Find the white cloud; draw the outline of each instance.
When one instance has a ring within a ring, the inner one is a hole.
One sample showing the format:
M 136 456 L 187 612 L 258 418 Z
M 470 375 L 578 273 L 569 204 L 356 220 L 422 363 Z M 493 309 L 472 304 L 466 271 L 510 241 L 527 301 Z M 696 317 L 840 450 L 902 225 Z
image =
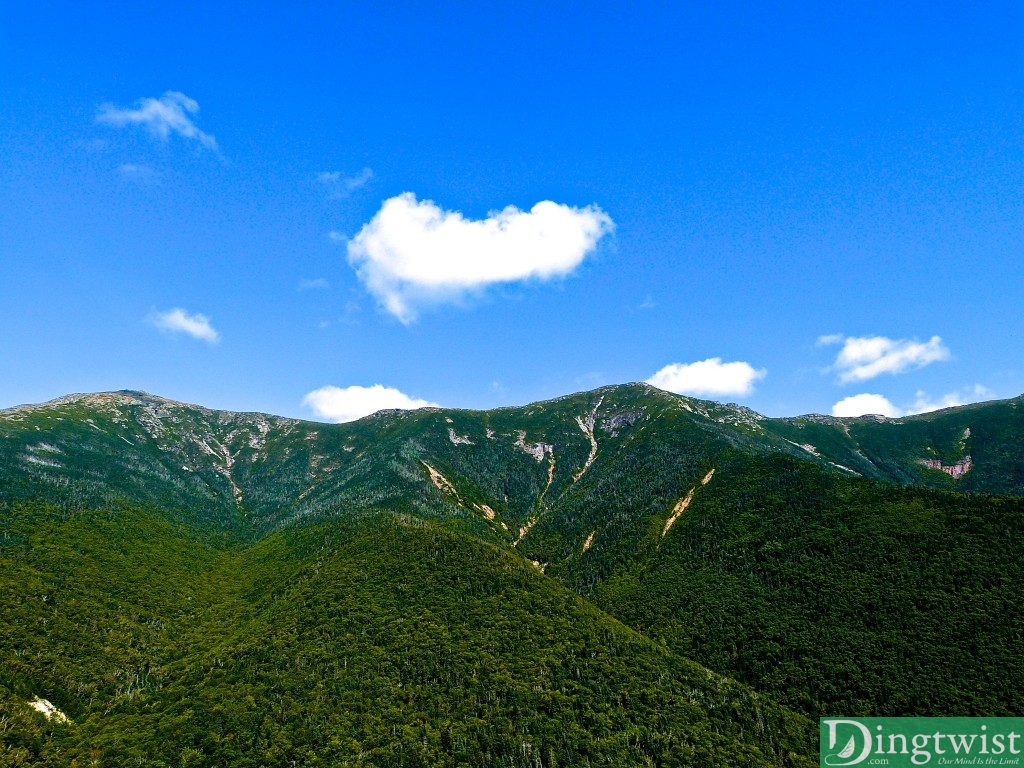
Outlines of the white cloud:
M 664 367 L 646 381 L 653 386 L 680 394 L 721 396 L 728 395 L 746 396 L 752 394 L 755 381 L 766 377 L 766 369 L 757 370 L 745 362 L 722 363 L 721 358 L 715 357 L 702 361 L 686 364 L 674 363 Z
M 118 171 L 123 178 L 143 183 L 148 182 L 158 182 L 160 175 L 158 172 L 148 166 L 135 164 L 123 164 L 119 166 Z
M 994 393 L 983 385 L 978 384 L 973 387 L 966 388 L 960 391 L 945 394 L 936 399 L 932 399 L 923 391 L 916 391 L 914 403 L 906 409 L 906 415 L 925 413 L 994 398 Z
M 832 409 L 832 416 L 859 416 L 867 414 L 879 414 L 894 418 L 919 414 L 993 398 L 993 392 L 980 384 L 955 392 L 950 392 L 934 400 L 923 391 L 917 390 L 914 403 L 902 408 L 894 404 L 886 397 L 876 394 L 864 393 L 845 398 L 834 405 Z
M 308 393 L 303 400 L 303 404 L 311 408 L 317 416 L 328 421 L 339 423 L 353 421 L 383 409 L 415 409 L 425 407 L 440 407 L 435 403 L 411 397 L 397 389 L 377 384 L 370 387 L 364 387 L 355 385 L 344 388 L 328 385 Z
M 529 212 L 510 206 L 481 220 L 466 219 L 461 213 L 444 210 L 431 201 L 418 201 L 413 192 L 387 199 L 378 212 L 347 245 L 348 259 L 367 289 L 378 299 L 384 309 L 406 324 L 414 321 L 421 306 L 444 301 L 453 301 L 492 284 L 563 277 L 571 273 L 596 246 L 597 242 L 615 227 L 610 217 L 596 206 L 577 208 L 548 201 L 538 202 Z
M 949 360 L 950 352 L 939 336 L 934 336 L 926 342 L 904 339 L 895 340 L 880 336 L 868 337 L 845 337 L 841 335 L 831 335 L 818 338 L 819 345 L 843 344 L 842 348 L 830 370 L 837 371 L 841 383 L 866 381 L 882 374 L 898 374 L 912 368 L 921 368 L 933 362 Z
M 164 312 L 153 312 L 148 319 L 153 325 L 162 330 L 172 333 L 184 333 L 195 338 L 212 344 L 219 341 L 220 335 L 212 326 L 208 318 L 200 313 L 189 315 L 186 310 L 179 308 L 174 308 Z
M 650 294 L 647 294 L 642 302 L 634 306 L 628 308 L 629 310 L 634 312 L 638 311 L 651 310 L 657 307 L 658 305 L 654 300 Z
M 218 148 L 214 136 L 205 133 L 198 128 L 193 120 L 199 109 L 198 103 L 184 94 L 176 91 L 168 91 L 159 98 L 148 97 L 139 100 L 134 108 L 119 108 L 110 103 L 102 104 L 95 121 L 120 127 L 128 125 L 139 125 L 148 129 L 151 134 L 166 142 L 172 133 L 188 139 L 195 140 L 208 149 L 217 152 Z
M 354 176 L 344 177 L 341 172 L 322 172 L 316 175 L 317 182 L 323 185 L 328 191 L 329 197 L 333 199 L 342 199 L 364 186 L 373 178 L 373 170 L 366 166 L 360 173 Z
M 845 336 L 842 334 L 831 334 L 829 335 L 821 335 L 817 340 L 817 346 L 826 346 L 844 342 Z
M 863 393 L 845 398 L 836 403 L 832 408 L 832 415 L 839 417 L 855 417 L 870 414 L 878 414 L 894 418 L 904 415 L 904 411 L 880 394 Z
M 317 278 L 313 279 L 301 279 L 298 286 L 299 290 L 307 290 L 330 289 L 330 284 L 325 278 Z

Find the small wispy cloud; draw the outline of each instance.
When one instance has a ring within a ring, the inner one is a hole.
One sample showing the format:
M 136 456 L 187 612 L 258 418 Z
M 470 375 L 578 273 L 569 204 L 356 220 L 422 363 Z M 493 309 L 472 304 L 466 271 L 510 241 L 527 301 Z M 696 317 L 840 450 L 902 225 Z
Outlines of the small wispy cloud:
M 316 179 L 327 191 L 330 199 L 343 199 L 367 184 L 373 177 L 373 170 L 366 166 L 361 172 L 353 176 L 345 176 L 340 171 L 322 172 L 316 175 Z
M 134 108 L 120 108 L 109 102 L 100 106 L 96 119 L 98 123 L 122 127 L 132 125 L 144 127 L 154 136 L 166 142 L 173 134 L 183 138 L 193 140 L 214 152 L 219 152 L 215 137 L 200 130 L 194 121 L 199 111 L 198 103 L 181 92 L 168 91 L 159 98 L 146 97 L 138 100 Z
M 336 423 L 353 421 L 383 409 L 399 409 L 408 410 L 426 407 L 438 407 L 436 403 L 409 396 L 395 388 L 376 384 L 369 387 L 355 385 L 343 388 L 330 385 L 319 388 L 307 394 L 303 400 L 303 404 L 311 409 L 319 418 Z
M 628 310 L 632 312 L 645 311 L 654 309 L 658 306 L 651 294 L 647 294 L 643 300 L 638 304 L 627 307 Z
M 149 166 L 136 164 L 123 164 L 118 167 L 118 172 L 122 178 L 141 183 L 155 183 L 160 181 L 161 174 Z
M 832 407 L 832 415 L 840 417 L 854 417 L 870 414 L 878 414 L 893 418 L 921 414 L 994 398 L 994 393 L 983 385 L 977 384 L 969 387 L 934 398 L 920 390 L 916 392 L 914 402 L 904 407 L 898 406 L 881 394 L 863 393 L 842 399 Z
M 755 382 L 765 377 L 768 372 L 764 369 L 756 369 L 747 362 L 740 361 L 723 363 L 721 358 L 717 357 L 687 364 L 675 363 L 665 366 L 648 379 L 647 383 L 659 388 L 679 394 L 722 396 L 730 395 L 747 396 L 753 392 Z
M 420 201 L 410 192 L 386 200 L 376 215 L 347 244 L 348 260 L 369 292 L 377 298 L 383 308 L 405 324 L 412 323 L 423 306 L 458 300 L 491 285 L 563 277 L 573 272 L 604 236 L 614 230 L 612 219 L 597 206 L 577 208 L 548 201 L 539 202 L 526 212 L 511 205 L 480 220 L 468 219 L 458 212 L 445 210 L 429 200 Z
M 330 288 L 330 284 L 325 278 L 316 278 L 314 279 L 304 279 L 299 281 L 298 288 L 300 290 L 322 290 Z
M 211 344 L 217 343 L 221 335 L 215 330 L 206 316 L 200 313 L 190 314 L 182 308 L 174 308 L 163 312 L 153 311 L 146 320 L 162 331 L 174 334 L 184 334 Z
M 825 370 L 837 372 L 839 383 L 866 381 L 883 374 L 899 374 L 911 369 L 917 369 L 938 361 L 944 361 L 950 359 L 950 352 L 939 336 L 934 336 L 926 342 L 920 342 L 915 339 L 892 339 L 882 336 L 860 337 L 846 337 L 840 334 L 819 337 L 818 344 L 822 346 L 843 344 L 832 366 Z

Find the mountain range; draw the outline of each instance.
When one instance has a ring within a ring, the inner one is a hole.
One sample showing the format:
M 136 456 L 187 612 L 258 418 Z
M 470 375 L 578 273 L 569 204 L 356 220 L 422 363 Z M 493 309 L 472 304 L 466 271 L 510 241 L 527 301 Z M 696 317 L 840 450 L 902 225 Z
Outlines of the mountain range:
M 902 418 L 765 417 L 752 411 L 629 383 L 515 408 L 384 411 L 352 423 L 329 425 L 260 414 L 217 411 L 130 391 L 78 395 L 0 412 L 0 765 L 461 766 L 816 765 L 818 716 L 1015 715 L 1023 709 L 1024 397 Z

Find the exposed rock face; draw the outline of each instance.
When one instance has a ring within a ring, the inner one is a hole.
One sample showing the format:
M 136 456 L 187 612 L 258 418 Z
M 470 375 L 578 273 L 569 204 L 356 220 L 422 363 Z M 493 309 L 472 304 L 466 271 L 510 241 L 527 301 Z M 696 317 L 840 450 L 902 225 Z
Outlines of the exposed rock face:
M 576 417 L 576 421 L 580 428 L 588 439 L 590 443 L 591 447 L 589 455 L 584 465 L 579 472 L 573 475 L 573 481 L 574 483 L 580 480 L 594 462 L 598 451 L 598 446 L 594 432 L 595 421 L 597 412 L 605 396 L 601 396 L 598 400 L 593 409 L 585 420 L 579 416 Z
M 403 413 L 402 409 L 393 408 L 389 409 L 381 409 L 371 414 L 369 418 L 382 418 L 397 415 Z
M 900 423 L 899 420 L 891 418 L 881 414 L 863 414 L 860 418 L 873 421 L 877 423 L 886 423 L 890 422 L 895 423 Z
M 32 701 L 28 702 L 28 706 L 41 713 L 49 720 L 64 723 L 70 722 L 68 717 L 60 710 L 53 705 L 50 701 L 36 697 Z
M 541 442 L 531 444 L 525 442 L 526 434 L 525 430 L 519 430 L 517 439 L 514 444 L 514 446 L 533 456 L 538 463 L 542 462 L 545 454 L 549 453 L 553 454 L 554 445 Z
M 762 430 L 763 426 L 759 423 L 763 421 L 767 418 L 747 407 L 738 405 L 734 403 L 730 403 L 720 407 L 719 411 L 714 417 L 715 421 L 720 423 L 733 425 L 743 427 L 754 430 Z
M 431 481 L 437 489 L 443 492 L 454 496 L 460 505 L 462 503 L 457 491 L 452 483 L 442 474 L 432 466 L 426 462 L 421 460 L 420 463 L 427 469 Z
M 822 458 L 821 454 L 814 445 L 807 443 L 801 444 L 787 439 L 787 442 L 795 446 L 800 448 L 814 456 L 818 458 Z
M 604 430 L 608 432 L 612 432 L 620 428 L 631 426 L 644 415 L 642 411 L 640 412 L 627 412 L 612 415 L 602 420 L 601 425 Z
M 448 427 L 449 440 L 456 445 L 472 445 L 475 443 L 467 436 L 458 435 L 452 427 Z
M 941 471 L 949 475 L 954 479 L 959 479 L 969 472 L 973 465 L 972 459 L 969 455 L 952 465 L 943 465 L 940 460 L 934 459 L 918 459 L 917 463 L 929 469 Z

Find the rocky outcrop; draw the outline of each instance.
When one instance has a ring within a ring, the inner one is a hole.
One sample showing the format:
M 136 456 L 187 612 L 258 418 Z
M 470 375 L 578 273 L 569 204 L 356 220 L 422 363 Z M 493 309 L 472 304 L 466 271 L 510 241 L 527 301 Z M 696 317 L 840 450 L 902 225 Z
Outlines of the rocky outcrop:
M 543 461 L 545 454 L 551 453 L 553 456 L 553 445 L 541 442 L 535 443 L 525 443 L 526 433 L 524 430 L 519 430 L 514 446 L 534 457 L 535 460 L 539 463 Z
M 458 435 L 452 427 L 448 427 L 448 434 L 450 442 L 455 445 L 472 445 L 475 443 L 467 436 Z
M 918 459 L 917 463 L 929 469 L 934 470 L 941 471 L 949 475 L 955 480 L 959 479 L 965 475 L 971 470 L 973 463 L 971 456 L 968 455 L 956 463 L 951 465 L 944 465 L 940 460 L 934 459 Z
M 68 717 L 48 700 L 37 697 L 31 701 L 27 702 L 28 706 L 44 715 L 46 719 L 60 723 L 66 723 L 70 722 Z
M 601 425 L 603 430 L 617 437 L 617 429 L 630 427 L 644 415 L 642 411 L 637 412 L 625 412 L 612 415 L 602 420 Z

